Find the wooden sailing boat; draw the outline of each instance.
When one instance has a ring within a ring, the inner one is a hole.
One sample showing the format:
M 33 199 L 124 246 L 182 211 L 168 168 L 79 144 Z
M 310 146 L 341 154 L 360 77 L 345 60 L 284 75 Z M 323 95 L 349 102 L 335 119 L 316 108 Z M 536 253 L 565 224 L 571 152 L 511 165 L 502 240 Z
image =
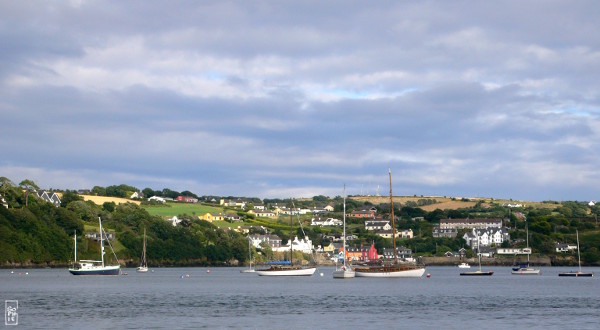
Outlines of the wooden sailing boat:
M 537 268 L 530 267 L 530 262 L 529 255 L 531 252 L 530 248 L 529 250 L 528 239 L 529 235 L 528 234 L 528 227 L 526 224 L 526 233 L 527 237 L 526 239 L 528 252 L 527 255 L 527 264 L 525 265 L 521 265 L 513 268 L 511 273 L 517 275 L 539 275 L 541 274 L 540 269 L 535 269 Z
M 144 231 L 143 246 L 142 255 L 140 261 L 140 266 L 135 270 L 138 272 L 148 272 L 147 260 L 146 255 L 146 230 L 144 227 Z
M 580 253 L 580 249 L 578 235 L 578 230 L 576 230 L 577 243 L 578 261 L 579 268 L 578 271 L 562 272 L 558 274 L 558 276 L 565 277 L 593 277 L 593 273 L 591 272 L 583 272 L 581 268 Z
M 77 261 L 76 233 L 74 239 L 75 253 L 75 257 L 74 262 L 71 268 L 69 268 L 69 272 L 74 275 L 120 275 L 120 265 L 116 265 L 112 266 L 105 265 L 104 258 L 104 239 L 101 219 L 99 216 L 100 237 L 101 257 L 101 261 L 93 260 L 81 260 Z M 112 246 L 109 241 L 109 243 L 112 251 Z M 114 249 L 113 252 L 114 255 Z
M 290 212 L 290 237 L 289 241 L 290 247 L 290 261 L 289 265 L 285 265 L 275 264 L 266 269 L 258 270 L 254 272 L 260 276 L 312 276 L 316 270 L 316 267 L 309 267 L 295 266 L 293 262 L 293 212 Z
M 425 267 L 411 264 L 402 264 L 398 263 L 396 243 L 395 238 L 396 238 L 394 209 L 393 204 L 392 182 L 391 175 L 391 169 L 389 170 L 390 192 L 391 213 L 392 221 L 392 232 L 394 261 L 393 264 L 386 264 L 374 266 L 358 267 L 354 269 L 356 277 L 379 277 L 383 278 L 410 277 L 421 277 L 425 272 Z
M 254 267 L 253 269 L 252 253 L 251 246 L 251 242 L 250 237 L 248 237 L 249 249 L 249 268 L 240 270 L 240 273 L 254 273 L 255 271 Z
M 350 267 L 346 265 L 346 203 L 345 205 L 346 199 L 346 189 L 344 184 L 344 189 L 343 212 L 343 245 L 342 247 L 344 256 L 343 261 L 341 268 L 337 269 L 333 272 L 333 278 L 355 278 L 355 271 L 350 268 Z

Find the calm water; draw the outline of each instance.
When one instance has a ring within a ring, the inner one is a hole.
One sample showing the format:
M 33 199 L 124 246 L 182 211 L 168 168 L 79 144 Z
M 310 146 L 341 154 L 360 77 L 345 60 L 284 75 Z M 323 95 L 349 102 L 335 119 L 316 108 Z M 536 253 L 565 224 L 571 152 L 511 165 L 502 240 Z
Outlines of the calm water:
M 313 277 L 274 278 L 240 273 L 238 268 L 206 268 L 156 268 L 153 273 L 140 274 L 126 268 L 127 276 L 103 277 L 71 276 L 66 269 L 18 270 L 0 270 L 0 300 L 18 300 L 19 328 L 69 329 L 74 328 L 148 329 L 179 328 L 284 329 L 333 329 L 341 327 L 371 329 L 381 326 L 394 329 L 462 329 L 474 327 L 486 329 L 515 328 L 554 329 L 599 329 L 600 307 L 600 268 L 587 269 L 596 273 L 594 278 L 558 278 L 557 273 L 571 268 L 542 268 L 543 276 L 511 276 L 509 267 L 490 267 L 496 273 L 490 277 L 460 277 L 458 267 L 427 267 L 432 278 L 408 279 L 379 279 L 357 278 L 346 280 L 333 280 L 331 267 L 321 267 Z

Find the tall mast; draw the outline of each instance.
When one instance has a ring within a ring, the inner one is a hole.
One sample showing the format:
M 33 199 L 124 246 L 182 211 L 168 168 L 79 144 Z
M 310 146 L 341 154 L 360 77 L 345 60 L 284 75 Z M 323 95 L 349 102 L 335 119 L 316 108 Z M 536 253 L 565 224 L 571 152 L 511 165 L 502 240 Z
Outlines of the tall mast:
M 100 235 L 101 253 L 101 257 L 102 267 L 104 267 L 104 253 L 103 236 L 103 231 L 101 222 L 101 218 L 99 216 L 99 221 Z
M 395 229 L 395 219 L 393 202 L 392 183 L 391 173 L 391 169 L 389 169 L 390 192 L 391 215 L 392 219 L 392 225 L 393 243 L 393 247 L 394 263 L 396 264 L 398 263 L 397 256 L 396 246 L 395 235 L 396 234 Z
M 343 208 L 343 248 L 344 258 L 343 263 L 344 269 L 345 271 L 346 261 L 346 248 L 345 250 L 346 244 L 346 225 L 345 221 L 346 215 L 346 188 L 344 183 L 344 189 Z
M 76 231 L 75 229 L 74 238 L 74 264 L 77 263 L 77 253 L 76 236 Z
M 290 266 L 293 266 L 293 223 L 293 219 L 294 205 L 292 200 L 290 197 L 292 208 L 291 207 L 290 218 L 290 237 L 289 241 L 290 247 Z
M 579 271 L 581 274 L 581 270 L 580 253 L 580 249 L 578 235 L 578 230 L 576 230 L 577 243 L 578 259 Z

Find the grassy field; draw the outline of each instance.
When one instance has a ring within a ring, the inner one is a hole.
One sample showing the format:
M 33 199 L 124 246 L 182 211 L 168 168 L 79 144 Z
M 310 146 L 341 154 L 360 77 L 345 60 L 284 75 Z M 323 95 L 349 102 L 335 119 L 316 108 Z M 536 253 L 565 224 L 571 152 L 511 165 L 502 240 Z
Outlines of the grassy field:
M 127 203 L 133 203 L 139 205 L 140 205 L 140 201 L 137 201 L 124 198 L 112 197 L 99 196 L 87 195 L 81 195 L 79 196 L 83 197 L 84 201 L 91 201 L 98 205 L 103 205 L 103 203 L 108 202 L 113 202 L 118 205 L 118 204 Z
M 171 217 L 176 216 L 182 214 L 186 214 L 194 216 L 199 216 L 203 215 L 207 213 L 222 213 L 223 209 L 221 207 L 217 207 L 209 206 L 197 203 L 180 203 L 171 202 L 164 204 L 167 206 L 149 206 L 141 205 L 146 211 L 152 215 L 156 215 L 164 217 Z
M 468 200 L 463 200 L 459 197 L 453 199 L 453 198 L 441 196 L 394 196 L 394 203 L 399 203 L 403 204 L 409 201 L 417 202 L 420 199 L 435 199 L 437 203 L 435 204 L 420 206 L 421 209 L 429 212 L 438 209 L 444 209 L 442 210 L 468 208 L 474 206 L 477 202 L 482 201 L 486 204 L 494 203 L 498 204 L 511 203 L 518 203 L 527 206 L 532 206 L 538 208 L 553 208 L 557 207 L 557 204 L 551 203 L 520 201 L 486 198 L 468 198 Z M 362 201 L 367 201 L 375 205 L 390 202 L 389 196 L 352 196 L 351 199 Z

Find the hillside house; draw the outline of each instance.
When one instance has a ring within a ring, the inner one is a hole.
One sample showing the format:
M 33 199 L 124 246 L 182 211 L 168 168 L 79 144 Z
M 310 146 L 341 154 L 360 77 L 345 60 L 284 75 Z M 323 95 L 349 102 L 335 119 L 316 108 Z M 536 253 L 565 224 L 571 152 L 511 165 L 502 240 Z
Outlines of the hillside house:
M 59 197 L 55 192 L 51 192 L 49 193 L 45 191 L 37 191 L 36 194 L 37 197 L 40 198 L 46 202 L 51 203 L 56 206 L 60 206 L 61 202 L 61 201 Z
M 183 221 L 176 216 L 174 216 L 171 218 L 166 219 L 166 221 L 170 222 L 174 227 L 178 225 L 178 224 L 182 222 Z
M 391 231 L 392 228 L 390 224 L 389 220 L 366 220 L 365 223 L 365 229 L 371 231 Z
M 493 244 L 498 246 L 507 240 L 510 240 L 510 236 L 508 232 L 508 228 L 505 227 L 501 228 L 474 229 L 470 232 L 465 233 L 463 237 L 467 244 L 469 246 L 473 249 L 478 249 L 481 247 L 489 247 Z
M 294 240 L 291 242 L 293 246 L 292 247 L 293 251 L 301 251 L 304 253 L 310 254 L 313 252 L 313 248 L 312 241 L 307 237 L 300 239 L 296 236 Z M 290 243 L 288 240 L 288 244 L 283 246 L 277 247 L 272 247 L 273 252 L 289 252 L 290 250 Z
M 502 227 L 502 219 L 497 219 L 476 218 L 472 219 L 440 219 L 440 229 L 477 229 L 494 228 L 498 228 L 498 229 Z
M 412 262 L 412 250 L 403 246 L 401 246 L 396 248 L 396 250 L 397 258 L 401 260 L 411 260 Z M 384 248 L 383 251 L 383 259 L 388 259 L 386 260 L 394 259 L 393 248 Z
M 261 243 L 265 242 L 273 249 L 277 249 L 281 247 L 282 241 L 277 235 L 262 235 L 254 234 L 256 235 L 251 235 L 248 237 L 251 241 L 251 244 L 256 248 L 260 248 Z
M 311 221 L 311 225 L 316 226 L 324 227 L 325 226 L 341 226 L 343 225 L 343 221 L 339 220 L 340 219 L 328 218 L 312 218 Z
M 248 211 L 248 213 L 253 215 L 258 218 L 260 217 L 267 218 L 272 218 L 276 216 L 276 215 L 273 211 L 267 210 L 255 210 L 257 209 Z
M 199 219 L 208 221 L 209 222 L 224 220 L 225 219 L 223 214 L 219 213 L 207 213 L 199 217 Z
M 101 237 L 100 232 L 86 232 L 85 235 L 86 238 L 91 239 L 95 241 L 100 241 Z M 115 234 L 110 232 L 103 234 L 104 238 L 112 241 L 115 239 Z
M 0 193 L 0 202 L 2 205 L 3 206 L 8 209 L 8 204 L 2 195 Z
M 449 238 L 454 238 L 456 237 L 458 233 L 457 229 L 453 228 L 446 229 L 442 229 L 438 227 L 434 228 L 433 227 L 432 234 L 435 239 L 436 238 L 448 237 Z
M 198 199 L 193 197 L 187 196 L 181 196 L 181 195 L 177 197 L 176 196 L 175 201 L 181 202 L 192 203 L 197 203 L 198 201 Z
M 577 245 L 573 244 L 561 243 L 556 242 L 556 252 L 572 252 L 577 250 Z
M 375 212 L 371 210 L 353 210 L 348 216 L 352 218 L 374 218 L 375 216 Z
M 166 199 L 162 197 L 158 196 L 153 196 L 147 199 L 150 201 L 154 201 L 162 203 L 165 203 L 166 201 Z

